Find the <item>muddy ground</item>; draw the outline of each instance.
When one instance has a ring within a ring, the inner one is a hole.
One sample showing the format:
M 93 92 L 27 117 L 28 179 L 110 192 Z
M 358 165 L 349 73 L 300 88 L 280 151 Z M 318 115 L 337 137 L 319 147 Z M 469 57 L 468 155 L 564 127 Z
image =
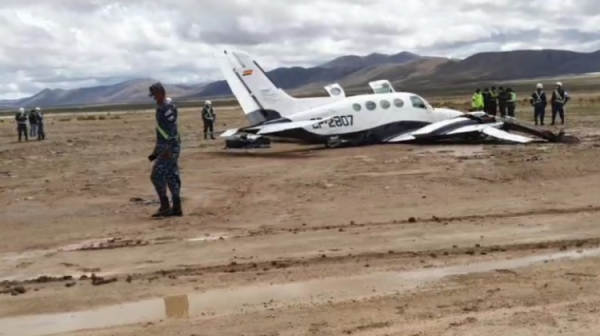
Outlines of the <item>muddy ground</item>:
M 149 177 L 151 165 L 146 159 L 154 143 L 153 115 L 149 113 L 112 114 L 99 117 L 47 116 L 47 140 L 17 144 L 13 121 L 0 122 L 0 282 L 0 335 L 41 335 L 59 332 L 67 335 L 221 335 L 225 336 L 332 335 L 591 335 L 600 328 L 599 260 L 597 247 L 600 242 L 600 149 L 597 144 L 599 121 L 592 107 L 572 107 L 567 131 L 583 138 L 581 145 L 538 144 L 526 145 L 393 145 L 319 151 L 291 144 L 276 144 L 270 151 L 224 152 L 222 140 L 203 141 L 198 110 L 183 110 L 181 124 L 184 148 L 181 160 L 185 217 L 155 221 L 148 217 L 158 206 Z M 220 130 L 244 124 L 240 110 L 218 110 Z

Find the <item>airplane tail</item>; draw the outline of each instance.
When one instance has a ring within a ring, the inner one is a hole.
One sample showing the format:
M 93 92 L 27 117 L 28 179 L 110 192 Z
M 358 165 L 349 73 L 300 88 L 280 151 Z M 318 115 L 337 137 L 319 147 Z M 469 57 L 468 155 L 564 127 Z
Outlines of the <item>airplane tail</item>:
M 222 72 L 233 93 L 240 104 L 251 125 L 255 125 L 267 121 L 281 118 L 341 99 L 345 97 L 344 91 L 336 84 L 327 86 L 326 89 L 331 97 L 298 98 L 292 97 L 283 90 L 277 87 L 251 55 L 242 51 L 224 50 L 215 53 L 215 57 Z

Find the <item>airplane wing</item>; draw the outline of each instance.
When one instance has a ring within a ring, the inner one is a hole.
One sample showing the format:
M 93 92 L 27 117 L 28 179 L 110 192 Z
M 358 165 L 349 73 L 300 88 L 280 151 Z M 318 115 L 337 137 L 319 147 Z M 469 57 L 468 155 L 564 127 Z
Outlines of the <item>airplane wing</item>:
M 433 123 L 413 131 L 401 134 L 387 140 L 387 142 L 404 142 L 418 140 L 430 140 L 434 141 L 446 138 L 465 136 L 472 134 L 483 134 L 501 140 L 517 143 L 528 143 L 534 141 L 532 138 L 510 133 L 500 129 L 506 124 L 502 121 L 498 122 L 481 123 L 480 121 L 469 118 L 461 117 Z

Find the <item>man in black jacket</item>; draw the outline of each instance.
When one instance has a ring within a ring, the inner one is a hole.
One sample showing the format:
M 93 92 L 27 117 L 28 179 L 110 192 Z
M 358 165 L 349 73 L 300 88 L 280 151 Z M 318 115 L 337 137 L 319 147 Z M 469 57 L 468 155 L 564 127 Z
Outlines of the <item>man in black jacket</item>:
M 202 113 L 203 125 L 204 139 L 206 139 L 209 134 L 211 139 L 215 139 L 213 134 L 214 130 L 214 124 L 216 117 L 212 105 L 211 101 L 207 100 L 203 108 Z
M 498 103 L 500 114 L 501 117 L 505 117 L 507 113 L 506 100 L 507 102 L 507 93 L 505 89 L 501 86 L 499 87 L 498 98 Z
M 24 108 L 20 108 L 18 112 L 15 117 L 16 123 L 17 121 L 18 141 L 21 142 L 22 140 L 22 136 L 24 136 L 25 137 L 25 141 L 28 141 L 28 137 L 27 126 L 28 117 L 26 113 L 25 112 Z

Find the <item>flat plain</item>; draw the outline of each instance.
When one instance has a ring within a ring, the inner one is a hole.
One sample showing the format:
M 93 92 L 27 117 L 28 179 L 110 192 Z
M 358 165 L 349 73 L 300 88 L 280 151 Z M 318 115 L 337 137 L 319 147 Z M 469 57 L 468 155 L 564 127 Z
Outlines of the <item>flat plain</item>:
M 599 258 L 600 124 L 594 100 L 574 99 L 567 113 L 567 132 L 582 138 L 578 145 L 539 143 L 527 145 L 387 145 L 329 150 L 278 142 L 269 150 L 225 151 L 222 139 L 204 141 L 199 110 L 182 109 L 180 125 L 183 139 L 182 172 L 185 217 L 161 220 L 150 219 L 158 204 L 149 178 L 151 165 L 146 158 L 154 146 L 154 118 L 151 110 L 93 116 L 47 115 L 47 140 L 17 143 L 14 121 L 4 119 L 0 128 L 0 336 L 19 336 L 56 334 L 94 336 L 221 335 L 225 336 L 330 335 L 591 335 L 600 328 Z M 218 109 L 218 131 L 246 124 L 239 108 Z M 530 109 L 521 105 L 518 117 L 530 120 Z

